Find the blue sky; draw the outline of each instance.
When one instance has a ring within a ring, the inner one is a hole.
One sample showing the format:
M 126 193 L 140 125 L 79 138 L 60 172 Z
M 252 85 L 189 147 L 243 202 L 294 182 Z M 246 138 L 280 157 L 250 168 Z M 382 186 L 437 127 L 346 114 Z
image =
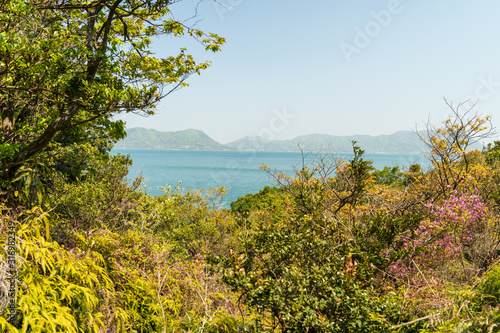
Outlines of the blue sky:
M 461 0 L 423 1 L 399 0 L 365 0 L 353 1 L 317 0 L 307 1 L 219 0 L 221 6 L 211 0 L 205 0 L 199 7 L 197 28 L 223 36 L 228 40 L 221 53 L 209 54 L 193 41 L 165 36 L 156 40 L 154 49 L 158 57 L 167 57 L 185 46 L 199 61 L 210 60 L 213 66 L 199 76 L 193 76 L 188 80 L 189 86 L 170 95 L 158 105 L 155 116 L 145 118 L 134 115 L 122 116 L 128 127 L 144 127 L 167 131 L 175 131 L 190 128 L 200 129 L 219 142 L 226 143 L 250 134 L 275 139 L 290 139 L 300 135 L 316 133 L 339 135 L 367 134 L 371 135 L 390 134 L 400 130 L 410 130 L 430 119 L 437 124 L 449 115 L 443 96 L 456 104 L 466 100 L 477 101 L 476 110 L 481 114 L 491 115 L 495 126 L 500 126 L 500 2 L 491 0 L 477 2 Z M 185 0 L 170 7 L 177 19 L 189 17 L 197 1 Z

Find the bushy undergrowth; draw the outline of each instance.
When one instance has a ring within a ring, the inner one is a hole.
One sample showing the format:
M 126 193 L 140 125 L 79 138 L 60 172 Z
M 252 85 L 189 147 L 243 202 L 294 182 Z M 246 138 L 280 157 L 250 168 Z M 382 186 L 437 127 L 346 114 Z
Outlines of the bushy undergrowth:
M 40 207 L 15 212 L 2 206 L 1 228 L 6 231 L 7 222 L 14 221 L 17 227 L 18 259 L 19 269 L 18 273 L 17 316 L 13 326 L 7 322 L 9 311 L 4 311 L 4 316 L 0 318 L 0 329 L 11 332 L 233 332 L 242 326 L 242 316 L 248 316 L 250 322 L 251 316 L 239 308 L 236 301 L 237 297 L 221 282 L 220 273 L 207 266 L 206 256 L 212 253 L 221 254 L 220 248 L 232 230 L 230 222 L 222 219 L 221 211 L 210 208 L 209 199 L 198 194 L 177 195 L 170 193 L 161 198 L 153 198 L 137 193 L 140 200 L 133 203 L 141 214 L 135 220 L 125 213 L 122 217 L 127 224 L 107 223 L 95 223 L 100 213 L 99 202 L 94 202 L 96 209 L 85 212 L 88 219 L 75 225 L 75 215 L 65 214 L 67 204 L 57 213 L 57 208 L 47 211 Z M 204 229 L 197 228 L 195 238 L 188 228 L 190 224 L 200 222 L 191 219 L 195 214 L 201 219 L 206 218 Z M 196 199 L 191 206 L 193 216 L 185 210 L 189 205 L 178 205 L 180 197 Z M 162 214 L 168 212 L 171 218 L 163 220 L 151 214 Z M 83 199 L 88 202 L 97 197 L 88 196 Z M 71 200 L 75 196 L 67 196 L 62 200 Z M 122 201 L 117 201 L 114 208 L 118 208 Z M 225 225 L 219 232 L 219 225 Z M 5 251 L 1 257 L 7 258 Z M 209 234 L 206 238 L 197 237 Z M 171 201 L 176 204 L 166 205 Z
M 153 197 L 139 191 L 140 178 L 130 185 L 125 177 L 130 163 L 127 157 L 100 155 L 90 160 L 84 171 L 72 178 L 57 170 L 47 178 L 37 176 L 35 169 L 26 172 L 11 200 L 0 206 L 0 228 L 3 247 L 0 260 L 0 277 L 17 279 L 16 316 L 9 323 L 9 282 L 1 283 L 0 330 L 7 332 L 493 332 L 500 331 L 499 199 L 500 173 L 497 143 L 482 152 L 464 150 L 463 137 L 450 135 L 451 128 L 436 131 L 429 142 L 432 167 L 426 171 L 414 164 L 407 172 L 395 167 L 374 170 L 361 149 L 354 144 L 354 158 L 346 161 L 317 156 L 316 165 L 289 175 L 270 172 L 279 186 L 240 198 L 227 209 L 220 207 L 224 188 L 199 191 L 183 191 L 165 186 L 163 195 Z M 462 132 L 473 131 L 482 123 L 475 121 L 462 127 Z M 18 272 L 12 276 L 8 268 L 14 261 Z M 50 187 L 40 188 L 44 182 L 50 182 Z M 14 240 L 9 230 L 16 230 Z
M 224 280 L 240 295 L 246 304 L 260 313 L 267 321 L 261 321 L 260 330 L 288 332 L 374 332 L 389 331 L 412 332 L 498 332 L 497 323 L 500 313 L 495 302 L 495 287 L 488 289 L 485 285 L 495 286 L 495 267 L 499 250 L 497 189 L 499 185 L 499 166 L 491 147 L 483 152 L 465 150 L 471 137 L 478 137 L 487 119 L 446 121 L 442 129 L 429 129 L 428 144 L 432 167 L 426 172 L 416 165 L 404 172 L 396 168 L 373 171 L 370 161 L 364 160 L 363 151 L 354 145 L 354 157 L 349 161 L 329 159 L 317 154 L 315 167 L 305 167 L 293 176 L 270 172 L 287 195 L 269 192 L 258 194 L 266 202 L 273 202 L 272 209 L 262 209 L 254 202 L 257 196 L 241 197 L 236 207 L 253 207 L 245 212 L 243 225 L 250 229 L 240 236 L 244 248 L 218 260 L 225 269 Z

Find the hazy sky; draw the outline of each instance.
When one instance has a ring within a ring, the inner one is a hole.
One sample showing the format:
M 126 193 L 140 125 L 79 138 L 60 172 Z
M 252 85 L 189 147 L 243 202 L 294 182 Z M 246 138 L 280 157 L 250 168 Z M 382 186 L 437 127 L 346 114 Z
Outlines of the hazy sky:
M 436 124 L 450 113 L 443 96 L 456 104 L 469 98 L 478 102 L 476 108 L 479 113 L 492 115 L 494 125 L 500 127 L 500 6 L 499 0 L 470 1 L 460 0 L 393 0 L 310 0 L 219 0 L 220 6 L 210 0 L 206 0 L 199 6 L 197 28 L 223 36 L 228 40 L 221 53 L 213 54 L 203 51 L 202 47 L 186 38 L 164 37 L 155 41 L 157 57 L 167 57 L 185 46 L 199 61 L 211 60 L 213 65 L 200 76 L 192 76 L 187 82 L 191 85 L 170 95 L 158 106 L 156 115 L 146 118 L 133 115 L 124 116 L 128 127 L 144 127 L 167 131 L 175 131 L 191 128 L 200 129 L 219 142 L 225 143 L 247 135 L 257 135 L 277 139 L 290 139 L 300 135 L 316 133 L 339 135 L 367 134 L 371 135 L 390 134 L 400 130 L 410 130 L 422 125 L 429 117 Z M 197 1 L 186 0 L 171 7 L 177 19 L 189 17 Z

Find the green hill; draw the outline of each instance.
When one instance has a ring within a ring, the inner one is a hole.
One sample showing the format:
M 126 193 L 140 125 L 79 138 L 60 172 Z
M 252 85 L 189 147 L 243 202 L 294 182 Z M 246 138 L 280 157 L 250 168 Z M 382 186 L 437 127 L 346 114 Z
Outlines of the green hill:
M 127 130 L 127 137 L 116 144 L 114 148 L 121 149 L 174 149 L 197 150 L 232 150 L 232 149 L 221 144 L 211 138 L 201 130 L 191 129 L 173 132 L 163 132 L 152 129 L 140 128 L 131 128 Z
M 236 150 L 259 151 L 299 151 L 300 147 L 304 151 L 328 151 L 336 153 L 347 153 L 352 152 L 352 141 L 356 141 L 358 146 L 362 148 L 367 153 L 383 153 L 404 154 L 424 153 L 425 145 L 413 131 L 401 131 L 388 135 L 371 136 L 367 135 L 339 136 L 320 134 L 314 134 L 301 136 L 288 140 L 268 140 L 264 138 L 248 136 L 224 145 L 216 141 L 200 130 L 190 129 L 173 132 L 163 132 L 151 129 L 141 128 L 129 128 L 127 132 L 127 137 L 114 146 L 118 149 L 171 149 L 194 150 Z M 471 146 L 472 149 L 481 149 L 481 144 Z
M 402 131 L 389 135 L 370 136 L 366 135 L 340 136 L 321 134 L 315 134 L 300 136 L 290 140 L 268 140 L 258 137 L 246 137 L 227 144 L 227 146 L 242 150 L 284 151 L 299 151 L 299 146 L 306 151 L 319 151 L 326 150 L 334 152 L 351 152 L 352 148 L 351 141 L 356 141 L 359 146 L 368 153 L 421 153 L 425 148 L 425 146 L 415 133 L 410 131 Z

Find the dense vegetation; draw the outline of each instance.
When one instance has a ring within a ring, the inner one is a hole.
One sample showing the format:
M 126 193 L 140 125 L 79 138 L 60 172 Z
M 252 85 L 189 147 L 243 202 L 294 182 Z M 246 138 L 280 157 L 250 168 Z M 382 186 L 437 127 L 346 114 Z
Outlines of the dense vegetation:
M 126 156 L 109 154 L 110 148 L 124 135 L 122 122 L 113 121 L 111 115 L 121 112 L 147 112 L 168 93 L 162 89 L 183 85 L 186 77 L 207 67 L 207 63 L 197 64 L 185 51 L 166 59 L 155 59 L 149 48 L 152 37 L 162 34 L 187 35 L 197 39 L 209 50 L 217 50 L 225 40 L 188 27 L 170 18 L 169 1 L 103 0 L 84 2 L 75 0 L 28 2 L 13 0 L 0 5 L 0 237 L 0 330 L 7 332 L 451 332 L 500 332 L 499 210 L 500 206 L 500 141 L 480 151 L 467 149 L 490 133 L 490 121 L 449 103 L 453 115 L 436 129 L 430 125 L 421 140 L 428 147 L 429 170 L 413 164 L 407 171 L 393 165 L 375 171 L 360 146 L 353 142 L 354 157 L 349 162 L 322 154 L 292 175 L 280 174 L 265 166 L 278 185 L 241 198 L 231 204 L 231 210 L 220 207 L 224 189 L 185 192 L 166 186 L 163 195 L 154 197 L 141 192 L 141 179 L 126 179 L 131 160 Z
M 125 156 L 104 154 L 87 155 L 87 171 L 75 179 L 56 168 L 45 168 L 42 179 L 36 169 L 19 181 L 20 190 L 5 195 L 1 210 L 2 243 L 7 245 L 9 224 L 14 223 L 16 232 L 17 292 L 15 317 L 8 306 L 9 283 L 2 284 L 0 328 L 9 332 L 258 332 L 262 331 L 279 332 L 495 332 L 500 328 L 500 282 L 498 224 L 500 196 L 500 141 L 481 151 L 466 151 L 470 139 L 482 135 L 488 120 L 476 117 L 469 119 L 457 112 L 441 128 L 431 131 L 427 141 L 432 167 L 427 171 L 414 164 L 405 172 L 394 166 L 375 171 L 354 143 L 354 156 L 350 161 L 337 160 L 330 156 L 315 155 L 315 167 L 303 167 L 293 176 L 268 171 L 279 186 L 240 198 L 225 210 L 219 203 L 225 189 L 181 192 L 176 188 L 165 188 L 162 196 L 152 197 L 140 192 L 140 178 L 130 184 L 125 177 L 131 161 Z M 3 247 L 0 275 L 9 277 L 8 251 Z

